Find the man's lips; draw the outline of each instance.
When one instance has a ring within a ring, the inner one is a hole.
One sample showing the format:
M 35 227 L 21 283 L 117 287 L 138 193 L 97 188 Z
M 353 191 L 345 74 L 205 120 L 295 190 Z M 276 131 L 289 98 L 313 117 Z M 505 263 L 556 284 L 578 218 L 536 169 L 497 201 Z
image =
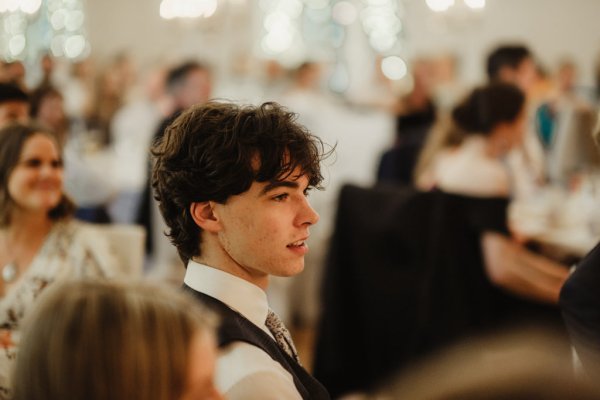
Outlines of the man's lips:
M 287 247 L 301 247 L 306 246 L 306 242 L 308 238 L 308 236 L 301 238 L 293 242 L 288 244 Z

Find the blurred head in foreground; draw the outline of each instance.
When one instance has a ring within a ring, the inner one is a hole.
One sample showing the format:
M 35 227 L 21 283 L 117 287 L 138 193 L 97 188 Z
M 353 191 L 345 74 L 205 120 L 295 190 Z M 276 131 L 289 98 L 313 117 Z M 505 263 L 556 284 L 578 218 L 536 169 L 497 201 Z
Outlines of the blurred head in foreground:
M 48 289 L 40 298 L 35 309 L 28 315 L 24 327 L 14 374 L 14 399 L 44 400 L 63 399 L 141 399 L 152 400 L 222 399 L 213 385 L 213 374 L 216 356 L 215 329 L 216 317 L 181 293 L 157 285 L 83 281 L 67 283 Z
M 518 332 L 492 338 L 469 342 L 452 349 L 438 357 L 425 363 L 421 368 L 415 368 L 382 391 L 376 399 L 447 400 L 469 399 L 474 400 L 548 400 L 571 399 L 583 400 L 600 399 L 600 391 L 589 382 L 576 377 L 573 371 L 571 358 L 562 351 L 563 341 L 548 334 L 537 332 Z

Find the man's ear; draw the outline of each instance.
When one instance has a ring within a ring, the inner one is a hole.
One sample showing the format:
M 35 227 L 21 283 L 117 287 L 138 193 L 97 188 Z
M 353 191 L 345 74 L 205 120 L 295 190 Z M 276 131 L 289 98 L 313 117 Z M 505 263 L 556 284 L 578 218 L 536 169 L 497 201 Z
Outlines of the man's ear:
M 190 206 L 190 212 L 193 219 L 196 224 L 201 228 L 206 231 L 211 232 L 216 232 L 220 230 L 221 226 L 220 222 L 214 212 L 213 207 L 214 203 L 209 201 L 204 202 L 193 202 Z

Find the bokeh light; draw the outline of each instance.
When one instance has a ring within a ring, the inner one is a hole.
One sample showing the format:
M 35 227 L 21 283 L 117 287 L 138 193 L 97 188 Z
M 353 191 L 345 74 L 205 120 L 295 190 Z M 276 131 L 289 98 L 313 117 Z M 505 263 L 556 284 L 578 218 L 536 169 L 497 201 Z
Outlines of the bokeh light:
M 381 63 L 381 68 L 382 72 L 388 79 L 393 80 L 399 80 L 405 77 L 407 73 L 407 66 L 404 60 L 397 56 L 388 56 L 383 59 Z
M 339 1 L 333 6 L 332 13 L 332 17 L 334 21 L 341 25 L 350 25 L 356 21 L 358 14 L 356 7 L 348 1 Z
M 464 0 L 465 4 L 469 7 L 473 9 L 481 9 L 485 8 L 486 2 L 485 0 Z
M 449 9 L 450 7 L 454 5 L 454 0 L 426 0 L 427 5 L 432 11 L 439 12 L 445 11 Z
M 196 18 L 200 17 L 209 18 L 217 11 L 217 0 L 162 0 L 159 10 L 160 16 L 165 19 L 182 18 Z

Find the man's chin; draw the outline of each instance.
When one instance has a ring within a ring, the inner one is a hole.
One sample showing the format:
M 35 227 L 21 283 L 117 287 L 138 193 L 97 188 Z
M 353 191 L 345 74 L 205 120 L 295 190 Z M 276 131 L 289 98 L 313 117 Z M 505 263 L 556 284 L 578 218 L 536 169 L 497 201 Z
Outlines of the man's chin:
M 276 274 L 272 274 L 275 276 L 282 277 L 291 277 L 300 274 L 304 269 L 304 263 L 303 263 L 299 265 L 289 266 L 291 267 L 284 269 L 286 270 L 279 271 L 278 270 Z

